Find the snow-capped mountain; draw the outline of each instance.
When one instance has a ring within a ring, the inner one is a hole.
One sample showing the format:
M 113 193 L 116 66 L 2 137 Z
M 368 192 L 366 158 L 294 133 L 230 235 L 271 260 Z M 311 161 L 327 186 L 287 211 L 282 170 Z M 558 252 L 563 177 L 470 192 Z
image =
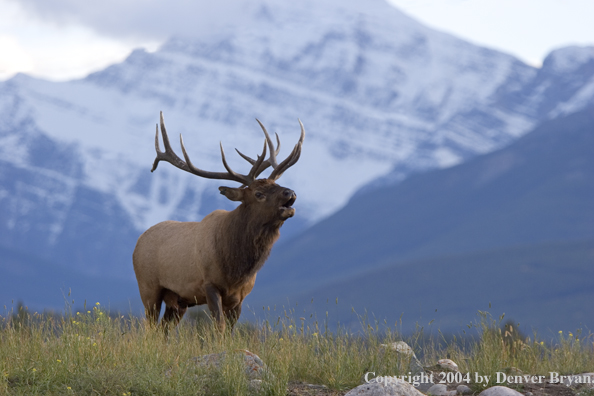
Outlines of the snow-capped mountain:
M 130 256 L 136 237 L 149 226 L 166 219 L 197 220 L 216 208 L 230 208 L 235 206 L 218 195 L 219 181 L 202 180 L 163 163 L 153 175 L 149 171 L 154 158 L 154 128 L 162 109 L 172 141 L 181 132 L 194 165 L 213 171 L 223 171 L 218 144 L 221 140 L 232 168 L 244 173 L 247 163 L 231 152 L 234 147 L 251 156 L 260 152 L 264 136 L 253 118 L 259 118 L 270 131 L 278 132 L 282 143 L 281 158 L 287 155 L 299 137 L 299 117 L 307 130 L 301 160 L 278 181 L 298 192 L 297 217 L 282 229 L 293 231 L 330 214 L 342 206 L 356 190 L 384 175 L 382 183 L 399 181 L 412 172 L 455 164 L 478 154 L 494 150 L 522 135 L 541 120 L 578 110 L 594 100 L 594 50 L 590 48 L 566 48 L 552 53 L 538 70 L 509 55 L 476 46 L 449 35 L 426 28 L 381 0 L 273 2 L 252 0 L 242 3 L 241 16 L 232 25 L 195 38 L 172 38 L 155 53 L 135 50 L 125 61 L 78 81 L 50 82 L 20 75 L 0 84 L 0 157 L 1 247 L 13 249 L 31 249 L 42 257 L 95 272 L 107 269 L 123 276 L 131 276 Z

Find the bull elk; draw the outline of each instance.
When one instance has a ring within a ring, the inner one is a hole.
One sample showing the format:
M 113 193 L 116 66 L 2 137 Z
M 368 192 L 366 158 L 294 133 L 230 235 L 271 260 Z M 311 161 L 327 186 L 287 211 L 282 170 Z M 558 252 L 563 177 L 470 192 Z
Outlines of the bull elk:
M 164 326 L 170 324 L 177 325 L 189 307 L 206 303 L 220 330 L 224 332 L 227 320 L 232 328 L 240 315 L 243 300 L 251 292 L 258 272 L 266 260 L 273 245 L 280 235 L 279 229 L 286 220 L 294 215 L 295 210 L 292 206 L 296 199 L 295 191 L 275 184 L 284 172 L 298 161 L 305 133 L 301 122 L 301 136 L 290 155 L 279 164 L 276 158 L 280 148 L 280 139 L 276 134 L 277 148 L 262 123 L 257 120 L 265 136 L 264 147 L 261 155 L 254 160 L 237 150 L 238 154 L 252 165 L 247 175 L 237 173 L 228 166 L 221 143 L 220 147 L 223 164 L 227 172 L 213 172 L 201 170 L 193 165 L 186 151 L 181 134 L 180 143 L 185 161 L 178 157 L 171 148 L 161 111 L 160 124 L 165 153 L 160 150 L 158 124 L 155 139 L 156 157 L 151 172 L 156 169 L 159 161 L 166 161 L 178 168 L 203 178 L 228 180 L 241 183 L 240 188 L 219 187 L 220 193 L 232 201 L 242 202 L 237 208 L 231 211 L 216 210 L 206 216 L 199 222 L 164 221 L 150 228 L 139 237 L 133 255 L 133 264 L 147 319 L 155 325 L 160 315 L 162 302 L 167 306 L 161 322 Z M 256 179 L 268 167 L 274 168 L 267 179 Z M 268 146 L 270 153 L 269 158 L 265 160 Z

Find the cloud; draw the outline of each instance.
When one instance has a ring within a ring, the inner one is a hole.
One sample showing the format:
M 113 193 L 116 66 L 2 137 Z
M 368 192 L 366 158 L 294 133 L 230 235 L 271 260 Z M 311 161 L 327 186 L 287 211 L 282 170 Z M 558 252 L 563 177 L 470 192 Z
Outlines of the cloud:
M 316 7 L 330 6 L 329 14 L 341 7 L 352 7 L 369 11 L 374 3 L 385 6 L 384 0 L 219 0 L 106 0 L 95 2 L 76 0 L 0 0 L 0 48 L 5 59 L 0 61 L 0 81 L 9 78 L 19 72 L 53 80 L 60 80 L 84 77 L 90 72 L 102 69 L 109 64 L 120 62 L 135 48 L 144 48 L 150 51 L 155 50 L 164 42 L 173 36 L 204 38 L 210 34 L 221 35 L 229 29 L 243 26 L 248 28 L 263 22 L 294 23 L 294 17 L 301 21 L 313 18 L 313 22 L 317 23 Z
M 33 69 L 33 63 L 31 58 L 28 53 L 21 48 L 18 43 L 13 37 L 0 35 L 0 53 L 6 55 L 0 58 L 0 80 L 8 77 L 12 75 L 12 71 L 16 69 L 17 70 L 28 71 Z M 7 53 L 10 56 L 6 56 Z
M 29 13 L 46 22 L 50 22 L 59 26 L 70 25 L 82 25 L 95 31 L 99 34 L 120 39 L 145 40 L 164 40 L 174 35 L 191 36 L 205 35 L 241 23 L 242 15 L 253 2 L 236 0 L 170 0 L 166 2 L 159 0 L 105 0 L 94 2 L 75 0 L 18 0 L 18 4 Z

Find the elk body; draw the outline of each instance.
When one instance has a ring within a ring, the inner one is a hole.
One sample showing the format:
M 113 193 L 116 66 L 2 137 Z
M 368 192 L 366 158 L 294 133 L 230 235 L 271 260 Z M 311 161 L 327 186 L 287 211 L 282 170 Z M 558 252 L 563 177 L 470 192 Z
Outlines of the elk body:
M 160 152 L 157 126 L 155 145 L 157 154 L 152 171 L 156 169 L 159 161 L 164 160 L 183 170 L 205 178 L 230 180 L 241 183 L 241 188 L 219 187 L 220 193 L 231 200 L 242 202 L 234 211 L 216 210 L 203 218 L 201 222 L 188 222 L 166 221 L 153 226 L 139 237 L 133 255 L 133 263 L 141 297 L 148 321 L 157 324 L 163 302 L 167 305 L 161 324 L 177 324 L 189 307 L 206 303 L 220 330 L 224 332 L 226 320 L 232 327 L 239 317 L 243 300 L 253 288 L 258 270 L 262 267 L 280 234 L 279 230 L 285 220 L 294 215 L 295 191 L 275 184 L 285 170 L 298 161 L 304 136 L 304 130 L 301 121 L 301 136 L 290 155 L 280 164 L 275 160 L 281 145 L 277 134 L 276 150 L 264 126 L 258 121 L 266 137 L 262 154 L 254 160 L 238 151 L 241 156 L 253 165 L 248 175 L 237 174 L 228 165 L 221 145 L 222 160 L 227 172 L 209 172 L 196 168 L 189 159 L 180 134 L 181 146 L 185 161 L 178 157 L 171 148 L 161 112 L 160 122 L 165 152 Z M 268 179 L 256 179 L 268 167 L 274 168 Z M 270 156 L 265 160 L 268 145 Z

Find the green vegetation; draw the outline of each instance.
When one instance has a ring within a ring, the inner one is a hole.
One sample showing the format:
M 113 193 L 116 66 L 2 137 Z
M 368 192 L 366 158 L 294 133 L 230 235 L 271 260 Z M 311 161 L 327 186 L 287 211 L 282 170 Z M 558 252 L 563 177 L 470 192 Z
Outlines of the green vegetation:
M 166 337 L 161 330 L 147 327 L 141 318 L 110 315 L 98 303 L 91 308 L 67 315 L 31 314 L 21 306 L 16 313 L 0 318 L 0 394 L 15 395 L 235 395 L 250 394 L 285 395 L 288 384 L 294 381 L 325 385 L 335 390 L 348 389 L 358 386 L 367 371 L 389 376 L 406 374 L 407 362 L 399 362 L 395 353 L 380 353 L 379 344 L 403 340 L 399 333 L 385 325 L 362 323 L 363 332 L 353 333 L 345 331 L 329 332 L 317 323 L 300 318 L 293 320 L 290 315 L 257 325 L 240 323 L 232 335 L 221 335 L 206 321 L 195 322 L 186 320 Z M 514 336 L 500 330 L 499 324 L 484 314 L 474 326 L 478 331 L 476 338 L 431 339 L 423 336 L 422 330 L 404 340 L 412 346 L 425 365 L 434 365 L 438 359 L 448 357 L 459 364 L 461 371 L 491 375 L 508 367 L 514 367 L 526 373 L 543 374 L 553 371 L 568 373 L 594 371 L 593 339 L 579 334 L 561 334 L 555 342 Z M 251 387 L 245 377 L 242 356 L 232 351 L 246 349 L 259 355 L 269 368 L 260 387 Z M 200 367 L 192 357 L 231 351 L 219 367 Z
M 449 358 L 458 363 L 461 372 L 478 373 L 483 376 L 489 376 L 490 380 L 485 384 L 473 384 L 471 387 L 478 391 L 494 385 L 504 385 L 495 383 L 497 377 L 496 373 L 501 372 L 511 375 L 519 375 L 523 374 L 542 375 L 549 379 L 551 371 L 561 375 L 574 374 L 594 371 L 594 333 L 585 334 L 580 330 L 566 334 L 560 331 L 553 339 L 545 340 L 535 333 L 528 337 L 518 332 L 513 325 L 507 324 L 502 326 L 504 315 L 500 317 L 498 321 L 492 319 L 487 312 L 478 311 L 479 321 L 472 325 L 468 325 L 469 329 L 476 328 L 480 337 L 476 339 L 470 337 L 459 339 L 454 338 L 440 348 L 435 348 L 433 343 L 426 348 L 430 353 L 426 361 L 433 362 L 443 357 L 447 354 Z

